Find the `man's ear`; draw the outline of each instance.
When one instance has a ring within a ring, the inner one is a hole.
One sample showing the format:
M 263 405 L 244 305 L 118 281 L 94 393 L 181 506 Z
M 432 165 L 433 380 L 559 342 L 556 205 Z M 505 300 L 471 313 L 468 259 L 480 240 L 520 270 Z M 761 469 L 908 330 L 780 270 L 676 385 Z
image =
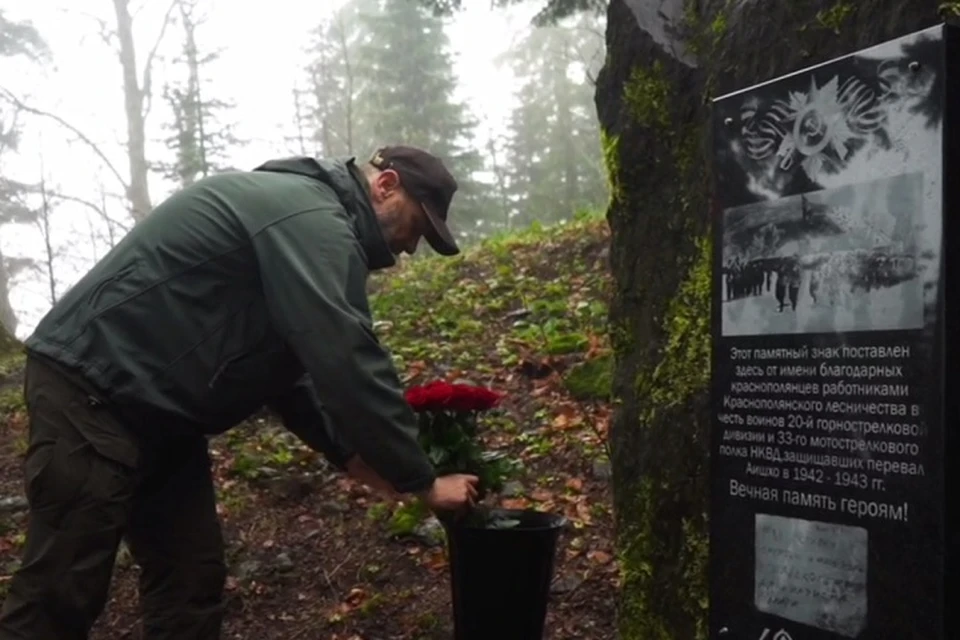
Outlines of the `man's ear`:
M 377 177 L 377 183 L 382 193 L 384 199 L 400 188 L 400 181 L 399 176 L 395 170 L 391 169 L 384 169 Z

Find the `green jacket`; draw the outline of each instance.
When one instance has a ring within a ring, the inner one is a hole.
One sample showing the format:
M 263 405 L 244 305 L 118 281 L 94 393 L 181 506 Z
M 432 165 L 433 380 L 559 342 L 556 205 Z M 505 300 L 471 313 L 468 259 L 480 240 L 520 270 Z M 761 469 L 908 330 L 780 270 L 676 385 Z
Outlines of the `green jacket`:
M 61 298 L 25 343 L 28 349 L 80 374 L 103 395 L 101 399 L 141 428 L 194 430 L 210 435 L 226 431 L 265 406 L 274 408 L 293 432 L 340 467 L 355 452 L 400 492 L 426 490 L 435 478 L 430 462 L 416 441 L 417 425 L 390 358 L 373 333 L 366 293 L 368 272 L 396 264 L 384 240 L 369 199 L 365 180 L 352 160 L 293 158 L 268 162 L 255 170 L 207 177 L 164 201 Z

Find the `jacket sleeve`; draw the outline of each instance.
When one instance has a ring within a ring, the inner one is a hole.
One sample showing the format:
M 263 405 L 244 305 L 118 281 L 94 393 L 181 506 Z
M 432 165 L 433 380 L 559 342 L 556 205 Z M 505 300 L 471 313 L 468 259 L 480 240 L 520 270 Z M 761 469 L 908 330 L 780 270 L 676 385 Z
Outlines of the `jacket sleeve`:
M 412 493 L 430 489 L 435 478 L 433 467 L 417 440 L 417 423 L 404 395 L 391 359 L 373 332 L 366 292 L 367 266 L 362 248 L 349 226 L 343 208 L 335 204 L 293 214 L 273 223 L 253 235 L 253 245 L 258 259 L 264 294 L 272 322 L 299 357 L 314 382 L 318 399 L 342 421 L 344 443 L 399 492 Z
M 267 405 L 279 415 L 285 427 L 293 433 L 310 448 L 321 453 L 334 467 L 341 471 L 346 471 L 346 464 L 354 455 L 354 451 L 345 442 L 337 429 L 336 422 L 319 400 L 312 378 L 307 374 L 301 378 L 286 392 L 268 400 Z

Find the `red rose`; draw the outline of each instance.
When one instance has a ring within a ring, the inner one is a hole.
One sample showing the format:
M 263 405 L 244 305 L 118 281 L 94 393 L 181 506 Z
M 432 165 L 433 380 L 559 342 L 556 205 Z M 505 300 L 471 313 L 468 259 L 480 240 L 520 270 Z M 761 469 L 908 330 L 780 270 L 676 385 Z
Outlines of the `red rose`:
M 414 411 L 418 411 L 423 401 L 423 395 L 421 387 L 413 387 L 406 390 L 405 395 L 405 399 Z
M 445 382 L 439 381 L 425 387 L 425 391 L 429 407 L 435 410 L 443 409 L 448 407 L 453 397 L 454 393 L 451 385 Z
M 435 411 L 442 410 L 448 407 L 450 401 L 453 396 L 452 385 L 443 381 L 435 381 L 425 385 L 411 388 L 407 390 L 406 395 L 407 401 L 415 411 Z
M 406 391 L 405 396 L 407 401 L 415 411 L 436 411 L 471 412 L 487 410 L 497 405 L 502 398 L 502 394 L 483 387 L 461 384 L 452 384 L 439 380 L 422 386 L 412 387 Z
M 501 399 L 502 395 L 486 388 L 461 384 L 453 385 L 454 393 L 453 400 L 451 404 L 454 410 L 463 411 L 480 411 L 489 409 L 497 405 Z

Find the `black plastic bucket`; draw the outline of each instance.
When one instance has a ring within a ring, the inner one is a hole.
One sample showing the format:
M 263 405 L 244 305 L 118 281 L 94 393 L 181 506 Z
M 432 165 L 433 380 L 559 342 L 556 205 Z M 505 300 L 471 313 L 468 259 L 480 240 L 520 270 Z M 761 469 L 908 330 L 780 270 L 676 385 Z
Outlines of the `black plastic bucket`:
M 462 523 L 445 523 L 450 561 L 455 640 L 542 640 L 554 567 L 558 536 L 567 521 L 563 516 L 530 510 L 491 509 L 491 515 L 520 522 L 508 528 L 488 528 Z

